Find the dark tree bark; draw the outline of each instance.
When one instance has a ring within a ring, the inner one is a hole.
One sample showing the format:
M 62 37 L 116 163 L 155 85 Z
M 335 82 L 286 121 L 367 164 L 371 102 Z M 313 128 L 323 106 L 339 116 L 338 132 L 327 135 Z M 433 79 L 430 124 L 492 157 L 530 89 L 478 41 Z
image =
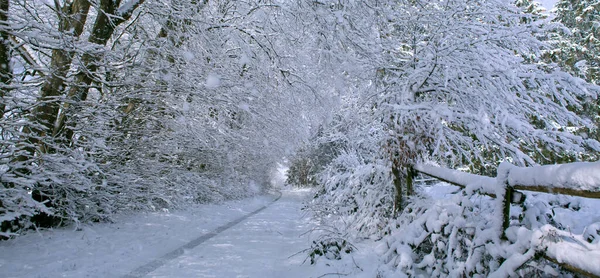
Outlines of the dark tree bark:
M 404 206 L 403 190 L 402 181 L 402 174 L 399 168 L 394 166 L 392 168 L 393 179 L 395 190 L 396 196 L 395 194 L 394 205 L 394 213 L 399 214 L 402 210 Z
M 68 49 L 58 48 L 52 51 L 52 55 L 50 67 L 50 71 L 45 80 L 40 91 L 40 95 L 37 101 L 37 105 L 32 112 L 30 116 L 33 125 L 24 128 L 27 137 L 22 148 L 23 152 L 17 158 L 18 161 L 26 161 L 35 154 L 36 146 L 43 152 L 47 151 L 46 146 L 41 142 L 41 138 L 47 136 L 53 129 L 60 107 L 60 99 L 63 94 L 66 75 L 70 69 L 74 53 Z M 56 6 L 59 19 L 59 32 L 64 33 L 71 32 L 70 39 L 75 40 L 82 34 L 90 6 L 89 0 L 74 0 L 72 3 L 67 3 L 62 7 Z
M 12 79 L 12 70 L 10 66 L 10 42 L 9 37 L 8 24 L 9 0 L 0 0 L 0 69 L 0 82 L 2 87 L 0 87 L 0 119 L 4 116 L 5 110 L 5 105 L 4 98 L 8 89 L 8 85 L 9 85 Z
M 113 34 L 118 25 L 128 20 L 132 15 L 135 9 L 143 4 L 144 0 L 139 0 L 135 3 L 125 10 L 118 10 L 121 3 L 121 0 L 101 0 L 98 14 L 88 41 L 97 45 L 98 49 L 104 47 Z M 71 110 L 71 103 L 75 103 L 85 101 L 88 95 L 90 85 L 94 80 L 93 75 L 98 68 L 99 54 L 92 52 L 88 52 L 82 55 L 80 69 L 75 76 L 73 84 L 68 91 L 67 100 L 63 106 L 63 112 L 58 118 L 53 130 L 53 137 L 64 131 L 64 126 L 68 116 L 69 110 Z M 67 140 L 71 140 L 73 134 L 72 130 L 66 130 L 65 133 Z

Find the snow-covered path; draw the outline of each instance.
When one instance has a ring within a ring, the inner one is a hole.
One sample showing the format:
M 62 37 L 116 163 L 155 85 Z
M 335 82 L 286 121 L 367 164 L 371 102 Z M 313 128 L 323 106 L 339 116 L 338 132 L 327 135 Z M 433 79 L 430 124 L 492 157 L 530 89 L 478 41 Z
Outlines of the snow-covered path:
M 9 241 L 0 241 L 0 277 L 225 277 L 317 277 L 331 273 L 352 273 L 351 277 L 373 277 L 373 272 L 366 271 L 360 274 L 353 259 L 338 261 L 320 260 L 317 265 L 303 264 L 308 254 L 299 252 L 309 247 L 312 237 L 307 231 L 314 227 L 310 222 L 310 217 L 304 217 L 301 202 L 310 196 L 310 191 L 289 189 L 283 191 L 281 199 L 273 204 L 273 196 L 262 196 L 250 199 L 231 201 L 220 204 L 197 205 L 182 211 L 141 213 L 116 217 L 114 223 L 100 223 L 84 225 L 78 229 L 67 227 L 30 233 Z M 266 205 L 268 207 L 223 231 L 223 228 Z M 360 248 L 362 252 L 356 253 L 358 263 L 363 255 L 372 256 L 368 248 Z M 361 266 L 365 271 L 371 263 Z M 201 239 L 205 235 L 212 235 L 209 239 Z
M 293 255 L 309 246 L 308 237 L 302 235 L 310 229 L 310 224 L 307 219 L 302 216 L 301 202 L 306 196 L 306 192 L 292 191 L 286 191 L 280 200 L 271 205 L 261 212 L 226 230 L 193 249 L 187 250 L 182 255 L 147 275 L 147 277 L 309 277 L 311 270 L 318 271 L 302 263 L 307 256 L 303 254 Z

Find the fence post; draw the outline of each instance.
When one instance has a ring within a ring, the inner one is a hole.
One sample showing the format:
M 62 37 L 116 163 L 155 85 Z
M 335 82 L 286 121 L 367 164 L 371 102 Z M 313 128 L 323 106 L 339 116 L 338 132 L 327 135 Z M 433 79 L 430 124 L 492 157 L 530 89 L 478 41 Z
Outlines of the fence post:
M 513 192 L 513 188 L 507 185 L 506 183 L 505 187 L 504 192 L 505 190 L 503 201 L 502 200 L 503 209 L 502 216 L 503 214 L 502 225 L 502 230 L 501 239 L 506 240 L 507 240 L 506 234 L 506 230 L 507 230 L 510 224 L 510 212 L 511 200 L 511 196 Z
M 511 201 L 514 189 L 508 184 L 508 180 L 510 169 L 508 166 L 502 167 L 502 163 L 498 170 L 498 174 L 497 179 L 500 179 L 502 184 L 504 193 L 502 203 L 502 225 L 501 240 L 507 240 L 506 234 L 506 230 L 507 230 L 510 224 L 510 211 Z

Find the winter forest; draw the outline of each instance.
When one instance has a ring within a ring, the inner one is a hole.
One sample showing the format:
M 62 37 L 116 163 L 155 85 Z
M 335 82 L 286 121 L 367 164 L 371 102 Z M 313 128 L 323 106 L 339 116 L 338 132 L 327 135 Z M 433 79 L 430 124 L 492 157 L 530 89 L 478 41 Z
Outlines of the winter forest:
M 600 268 L 591 258 L 600 258 L 600 97 L 600 0 L 558 0 L 551 8 L 529 0 L 243 0 L 0 0 L 0 242 L 8 242 L 41 230 L 112 222 L 121 214 L 183 209 L 196 204 L 212 204 L 260 195 L 277 188 L 272 185 L 279 168 L 288 167 L 286 187 L 311 188 L 302 208 L 321 233 L 305 246 L 296 246 L 312 264 L 343 260 L 367 240 L 379 258 L 373 277 L 503 277 L 526 276 L 571 277 L 600 276 Z M 518 185 L 551 188 L 536 192 L 520 191 Z M 583 194 L 552 195 L 564 188 L 587 192 Z M 498 182 L 509 185 L 510 190 L 499 190 Z M 514 201 L 515 193 L 523 195 L 524 201 Z

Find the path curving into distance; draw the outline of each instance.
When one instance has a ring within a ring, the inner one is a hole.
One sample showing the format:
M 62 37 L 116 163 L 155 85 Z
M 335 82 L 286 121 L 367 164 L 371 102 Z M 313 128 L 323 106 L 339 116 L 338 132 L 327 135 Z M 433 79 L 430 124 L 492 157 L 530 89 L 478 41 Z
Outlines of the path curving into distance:
M 231 221 L 219 227 L 212 231 L 202 235 L 194 239 L 174 250 L 150 262 L 135 269 L 131 272 L 123 277 L 128 278 L 145 277 L 146 275 L 163 266 L 169 262 L 185 254 L 187 250 L 190 250 L 225 231 L 230 228 L 259 213 L 279 200 L 280 200 L 283 194 L 280 191 L 272 202 L 259 208 L 254 211 L 249 213 L 246 215 Z
M 192 249 L 185 249 L 182 254 L 150 272 L 144 277 L 258 277 L 262 278 L 277 277 L 320 277 L 323 273 L 323 269 L 313 267 L 308 262 L 303 264 L 307 255 L 300 252 L 310 246 L 310 238 L 306 234 L 314 226 L 308 217 L 304 217 L 302 209 L 304 200 L 311 195 L 309 191 L 291 190 L 282 192 L 282 197 L 259 212 L 253 214 L 245 219 L 214 236 Z

